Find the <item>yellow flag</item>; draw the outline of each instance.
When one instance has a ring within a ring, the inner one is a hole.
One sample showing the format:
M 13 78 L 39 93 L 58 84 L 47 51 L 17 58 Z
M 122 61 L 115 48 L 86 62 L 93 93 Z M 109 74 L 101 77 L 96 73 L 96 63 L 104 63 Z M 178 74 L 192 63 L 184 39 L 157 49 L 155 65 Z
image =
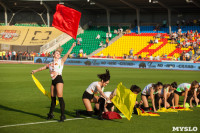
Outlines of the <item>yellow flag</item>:
M 119 83 L 117 87 L 117 91 L 116 96 L 114 96 L 112 100 L 111 100 L 116 107 L 121 111 L 128 120 L 130 120 L 132 115 L 133 110 L 136 100 L 137 95 L 132 92 L 131 91 L 131 90 L 126 88 L 126 87 L 121 84 L 123 83 Z
M 138 115 L 143 116 L 161 116 L 157 113 L 147 112 L 143 112 L 138 108 L 136 108 L 137 110 Z
M 169 109 L 163 108 L 159 109 L 158 108 L 157 112 L 167 112 L 165 113 L 172 112 L 178 112 L 178 110 L 170 108 Z
M 50 92 L 46 91 L 41 84 L 35 77 L 32 73 L 32 76 L 33 80 L 40 91 L 50 99 L 51 99 L 51 95 Z M 59 103 L 58 99 L 57 101 L 56 99 L 56 105 L 60 104 Z

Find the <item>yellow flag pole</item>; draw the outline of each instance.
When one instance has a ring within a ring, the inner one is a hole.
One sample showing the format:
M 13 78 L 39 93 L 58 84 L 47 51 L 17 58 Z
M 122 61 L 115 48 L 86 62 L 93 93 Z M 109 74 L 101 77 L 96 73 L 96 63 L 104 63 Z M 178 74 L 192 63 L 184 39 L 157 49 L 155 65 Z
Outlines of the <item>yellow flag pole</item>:
M 33 74 L 32 75 L 33 80 L 40 91 L 50 99 L 51 99 L 51 96 L 50 92 L 46 91 L 43 87 L 41 83 L 37 80 Z M 59 103 L 58 99 L 57 101 L 56 99 L 56 105 L 60 104 Z

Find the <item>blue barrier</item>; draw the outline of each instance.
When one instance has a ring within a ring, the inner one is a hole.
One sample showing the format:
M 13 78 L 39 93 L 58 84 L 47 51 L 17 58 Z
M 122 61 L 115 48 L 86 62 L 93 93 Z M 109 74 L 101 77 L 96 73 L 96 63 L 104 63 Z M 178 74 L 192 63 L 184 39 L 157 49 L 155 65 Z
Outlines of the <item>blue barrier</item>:
M 177 70 L 191 70 L 200 71 L 200 63 L 195 63 L 177 62 L 163 62 L 139 61 L 135 61 L 117 60 L 111 60 L 93 59 L 71 59 L 69 57 L 65 63 L 67 65 L 74 65 L 89 66 L 93 66 L 110 67 L 118 67 L 135 68 L 143 68 L 156 69 L 160 69 Z M 35 57 L 34 59 L 34 63 L 48 63 L 52 61 L 53 59 L 54 58 L 44 57 Z

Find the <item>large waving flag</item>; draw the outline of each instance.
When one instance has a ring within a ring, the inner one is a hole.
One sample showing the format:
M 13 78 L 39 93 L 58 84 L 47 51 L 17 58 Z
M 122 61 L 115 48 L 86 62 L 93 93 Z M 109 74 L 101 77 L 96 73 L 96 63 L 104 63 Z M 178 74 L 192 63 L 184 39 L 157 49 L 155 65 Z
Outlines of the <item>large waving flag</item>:
M 117 91 L 116 96 L 114 96 L 112 100 L 111 100 L 116 107 L 121 111 L 128 120 L 130 120 L 132 115 L 133 110 L 136 100 L 137 95 L 132 92 L 131 91 L 131 90 L 126 88 L 126 87 L 121 84 L 123 83 L 119 83 L 117 87 Z
M 32 76 L 33 80 L 40 91 L 50 99 L 51 99 L 51 95 L 50 92 L 46 91 L 41 84 L 35 77 L 32 73 Z M 57 101 L 56 99 L 56 105 L 60 104 L 59 103 L 58 99 Z
M 66 33 L 75 39 L 76 39 L 78 29 L 79 25 L 79 22 L 81 17 L 81 13 L 73 9 L 60 4 L 57 4 L 56 8 L 56 12 L 53 17 L 53 21 L 52 26 L 53 26 L 58 29 Z

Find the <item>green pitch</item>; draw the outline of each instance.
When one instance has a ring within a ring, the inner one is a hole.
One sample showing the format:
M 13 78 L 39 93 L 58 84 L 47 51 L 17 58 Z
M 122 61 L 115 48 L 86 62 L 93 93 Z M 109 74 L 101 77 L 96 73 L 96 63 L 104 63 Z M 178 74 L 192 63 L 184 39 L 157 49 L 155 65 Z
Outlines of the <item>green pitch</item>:
M 151 133 L 160 132 L 172 132 L 172 127 L 198 127 L 198 133 L 200 130 L 200 108 L 193 108 L 193 112 L 164 113 L 160 113 L 161 117 L 145 117 L 134 115 L 130 121 L 126 119 L 116 120 L 105 120 L 101 121 L 95 118 L 81 119 L 79 120 L 75 119 L 75 109 L 85 109 L 81 99 L 83 93 L 90 83 L 94 81 L 98 81 L 97 74 L 104 73 L 106 68 L 100 67 L 67 66 L 65 66 L 63 71 L 64 87 L 64 98 L 66 106 L 66 117 L 70 120 L 63 123 L 53 122 L 36 124 L 36 122 L 46 122 L 46 114 L 48 113 L 50 105 L 50 100 L 39 91 L 34 83 L 30 74 L 31 70 L 39 68 L 44 65 L 5 64 L 0 64 L 0 127 L 10 125 L 14 125 L 9 127 L 0 128 L 0 133 L 59 133 L 63 132 L 68 133 L 102 133 L 106 132 L 113 133 L 124 133 L 128 132 L 132 133 L 134 132 L 138 133 L 142 132 L 146 133 L 153 132 Z M 165 83 L 170 83 L 175 81 L 179 84 L 185 82 L 191 83 L 194 80 L 200 81 L 200 71 L 181 71 L 159 70 L 134 69 L 126 68 L 107 68 L 110 70 L 111 76 L 110 84 L 105 89 L 105 91 L 111 91 L 116 88 L 117 84 L 121 81 L 128 89 L 132 84 L 136 84 L 143 89 L 148 83 L 154 83 L 158 81 Z M 35 77 L 39 80 L 46 90 L 49 90 L 51 82 L 50 76 L 48 70 L 36 73 Z M 60 114 L 60 108 L 58 104 L 55 110 L 55 120 L 59 120 Z M 27 123 L 34 123 L 27 125 L 16 125 L 17 124 L 25 124 Z M 140 93 L 136 99 L 140 100 Z

